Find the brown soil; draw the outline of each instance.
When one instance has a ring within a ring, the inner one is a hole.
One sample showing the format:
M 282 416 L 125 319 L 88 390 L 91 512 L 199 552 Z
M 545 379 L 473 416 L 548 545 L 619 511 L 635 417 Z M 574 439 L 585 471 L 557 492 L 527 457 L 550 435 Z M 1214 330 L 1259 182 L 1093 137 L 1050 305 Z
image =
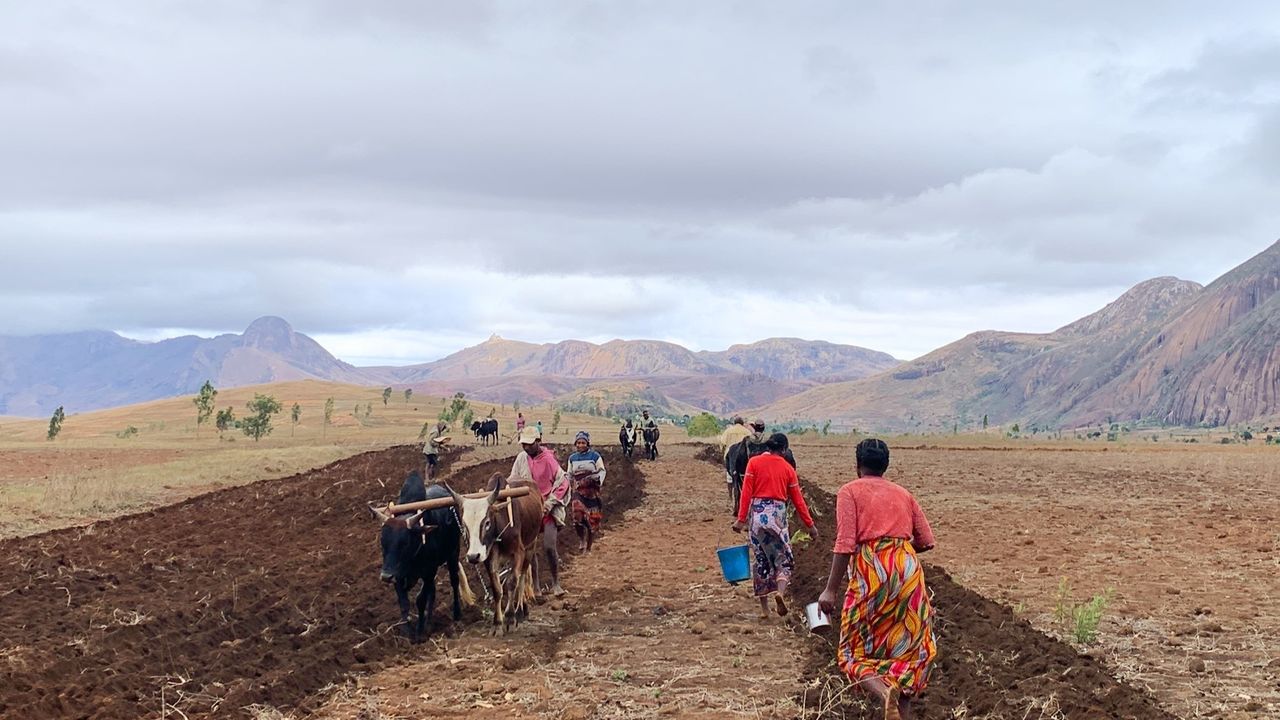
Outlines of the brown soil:
M 1159 709 L 1152 697 L 1116 680 L 1096 659 L 1077 653 L 1072 647 L 1039 632 L 1007 608 L 958 585 L 943 568 L 925 563 L 926 581 L 934 604 L 939 655 L 929 686 L 919 702 L 924 720 L 946 720 L 957 717 L 1020 718 L 1035 717 L 1100 718 L 1130 718 L 1140 720 L 1169 720 L 1173 717 Z M 827 678 L 840 673 L 834 666 L 834 646 L 829 642 L 812 642 L 807 674 L 819 694 L 809 691 L 809 705 L 831 704 L 819 718 L 874 717 L 854 694 L 833 692 Z M 829 542 L 810 543 L 796 551 L 796 596 L 815 599 L 823 588 L 830 564 Z M 801 478 L 806 499 L 821 517 L 817 521 L 826 538 L 834 537 L 834 495 Z M 827 698 L 821 695 L 823 686 L 829 689 Z M 966 714 L 955 714 L 961 707 Z
M 0 626 L 5 628 L 0 654 L 0 717 L 49 718 L 132 718 L 161 715 L 224 715 L 256 702 L 291 706 L 351 670 L 378 666 L 409 650 L 389 627 L 395 618 L 394 599 L 377 577 L 376 529 L 364 508 L 365 502 L 394 495 L 404 474 L 420 460 L 417 448 L 406 446 L 359 455 L 305 474 L 212 493 L 173 506 L 80 529 L 58 531 L 0 543 Z M 502 462 L 498 460 L 466 470 L 459 480 L 476 482 Z
M 367 501 L 393 497 L 404 474 L 420 460 L 414 446 L 366 453 L 309 473 L 213 493 L 174 506 L 97 525 L 0 542 L 0 717 L 57 718 L 211 717 L 246 716 L 262 705 L 334 720 L 380 716 L 500 718 L 629 718 L 634 717 L 875 718 L 833 670 L 831 639 L 807 635 L 792 619 L 760 621 L 747 589 L 722 583 L 713 548 L 731 541 L 718 449 L 670 444 L 657 462 L 625 460 L 607 450 L 606 530 L 592 553 L 576 556 L 573 532 L 563 533 L 568 598 L 534 606 L 530 619 L 507 637 L 492 638 L 483 611 L 470 608 L 459 625 L 447 619 L 448 589 L 443 579 L 431 643 L 413 647 L 395 632 L 394 594 L 377 579 L 376 529 L 363 507 Z M 1033 629 L 1009 609 L 960 586 L 939 566 L 927 566 L 937 614 L 941 656 L 922 706 L 924 718 L 1168 718 L 1148 696 L 1115 679 L 1103 664 Z M 847 460 L 804 450 L 801 475 L 825 475 L 822 487 L 805 480 L 806 494 L 821 517 L 824 539 L 797 549 L 796 598 L 813 599 L 827 571 L 833 516 L 831 483 Z M 490 473 L 510 468 L 508 456 L 450 471 L 451 482 L 465 491 L 478 487 Z M 969 539 L 967 515 L 936 512 L 934 525 L 951 548 Z M 926 510 L 944 504 L 926 490 Z M 915 455 L 904 454 L 914 476 Z

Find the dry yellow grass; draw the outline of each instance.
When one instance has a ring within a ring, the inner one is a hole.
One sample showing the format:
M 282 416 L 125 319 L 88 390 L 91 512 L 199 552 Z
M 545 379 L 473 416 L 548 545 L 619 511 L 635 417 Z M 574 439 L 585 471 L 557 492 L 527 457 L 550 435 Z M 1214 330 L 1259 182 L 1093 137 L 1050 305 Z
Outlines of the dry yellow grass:
M 9 537 L 91 522 L 172 502 L 215 489 L 298 473 L 365 450 L 416 442 L 424 423 L 436 421 L 446 398 L 416 395 L 405 402 L 402 388 L 396 388 L 385 406 L 381 389 L 315 381 L 303 381 L 221 390 L 217 397 L 217 408 L 232 407 L 239 418 L 256 393 L 274 396 L 285 408 L 273 419 L 274 432 L 257 442 L 232 428 L 220 438 L 211 421 L 197 431 L 195 407 L 190 396 L 68 416 L 56 441 L 46 441 L 47 420 L 13 419 L 0 420 L 0 537 Z M 565 414 L 555 440 L 567 441 L 573 431 L 585 427 L 606 437 L 612 434 L 608 420 Z M 474 401 L 471 406 L 478 418 L 494 410 L 504 437 L 512 434 L 516 414 L 512 407 Z M 531 425 L 541 419 L 549 434 L 554 410 L 542 405 L 521 408 Z M 329 396 L 336 402 L 331 426 L 323 426 L 323 406 Z M 469 430 L 454 426 L 455 445 L 473 441 Z M 294 428 L 288 413 L 295 402 L 302 408 L 300 423 Z M 355 406 L 373 406 L 369 417 L 354 414 Z M 122 437 L 124 429 L 137 428 L 136 436 Z

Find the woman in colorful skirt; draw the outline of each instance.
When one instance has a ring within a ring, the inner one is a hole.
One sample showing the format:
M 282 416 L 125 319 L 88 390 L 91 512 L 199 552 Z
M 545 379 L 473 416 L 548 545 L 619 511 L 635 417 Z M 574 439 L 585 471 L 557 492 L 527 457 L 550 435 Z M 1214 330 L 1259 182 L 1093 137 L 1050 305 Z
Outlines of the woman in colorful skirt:
M 576 434 L 574 445 L 576 451 L 568 457 L 566 472 L 573 479 L 574 488 L 571 506 L 574 525 L 579 538 L 579 552 L 588 552 L 593 544 L 595 534 L 599 532 L 603 516 L 603 503 L 601 497 L 601 491 L 606 472 L 602 457 L 598 452 L 591 448 L 589 432 L 581 431 Z
M 794 563 L 787 518 L 788 499 L 795 505 L 797 513 L 813 538 L 818 538 L 818 532 L 801 492 L 796 471 L 781 454 L 787 447 L 786 436 L 777 432 L 765 440 L 765 452 L 750 459 L 746 467 L 737 518 L 731 529 L 737 532 L 749 528 L 749 537 L 754 556 L 753 571 L 754 594 L 759 600 L 763 619 L 769 617 L 769 595 L 773 596 L 778 614 L 785 616 L 788 611 L 785 598 L 793 571 Z
M 881 439 L 866 439 L 856 447 L 857 479 L 844 485 L 837 494 L 836 511 L 837 530 L 828 584 L 818 600 L 822 610 L 834 617 L 838 594 L 847 581 L 837 655 L 838 665 L 851 681 L 884 702 L 884 720 L 910 720 L 912 699 L 925 689 L 937 650 L 932 625 L 933 614 L 918 553 L 934 548 L 935 538 L 917 501 L 907 490 L 883 477 L 889 465 L 889 449 Z

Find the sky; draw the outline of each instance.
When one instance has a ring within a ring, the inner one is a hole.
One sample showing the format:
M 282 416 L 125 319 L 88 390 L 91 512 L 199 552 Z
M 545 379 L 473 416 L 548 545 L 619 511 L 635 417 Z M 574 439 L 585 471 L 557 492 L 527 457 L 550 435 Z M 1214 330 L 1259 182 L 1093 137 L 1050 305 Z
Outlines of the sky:
M 0 335 L 108 329 L 148 341 L 183 333 L 239 332 L 259 315 L 278 315 L 355 364 L 406 364 L 434 359 L 496 334 L 521 340 L 652 338 L 707 350 L 779 335 L 850 343 L 913 358 L 979 329 L 1046 332 L 1099 308 L 1141 280 L 1169 274 L 1206 283 L 1280 239 L 1280 2 L 1109 2 L 561 2 L 553 3 L 285 0 L 71 2 L 0 0 L 0 308 Z

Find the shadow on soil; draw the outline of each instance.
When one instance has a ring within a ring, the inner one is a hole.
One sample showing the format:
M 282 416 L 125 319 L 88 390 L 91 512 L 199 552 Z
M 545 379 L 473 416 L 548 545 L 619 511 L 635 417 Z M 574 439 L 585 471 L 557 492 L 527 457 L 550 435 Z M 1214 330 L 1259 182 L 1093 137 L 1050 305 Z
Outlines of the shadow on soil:
M 1017 720 L 1036 718 L 1130 718 L 1138 720 L 1173 720 L 1148 695 L 1115 679 L 1100 662 L 1038 631 L 1007 608 L 957 584 L 942 567 L 925 564 L 925 572 L 934 605 L 939 654 L 928 689 L 923 695 L 915 716 L 929 720 L 950 720 L 954 718 L 993 718 Z M 801 627 L 797 641 L 805 644 L 808 659 L 803 675 L 808 684 L 798 697 L 807 718 L 879 719 L 879 710 L 852 691 L 835 664 L 834 632 L 822 637 L 811 636 Z M 799 602 L 816 599 L 826 582 L 831 560 L 829 539 L 795 548 L 796 565 L 792 591 Z M 825 538 L 834 538 L 835 496 L 800 475 L 803 492 Z M 719 448 L 708 447 L 700 451 L 697 458 L 721 466 Z M 838 627 L 838 618 L 832 618 L 833 627 Z
M 421 463 L 420 446 L 402 446 L 358 455 L 303 474 L 210 493 L 170 507 L 89 526 L 0 542 L 0 717 L 46 718 L 245 717 L 250 704 L 304 710 L 319 690 L 355 671 L 372 671 L 432 650 L 432 645 L 411 645 L 394 631 L 397 612 L 393 590 L 377 579 L 380 562 L 377 526 L 366 511 L 366 502 L 393 500 L 406 473 Z M 604 532 L 643 500 L 643 475 L 631 463 L 604 449 L 610 469 Z M 442 466 L 457 490 L 477 490 L 492 473 L 509 471 L 510 457 L 448 473 L 454 455 Z M 449 632 L 447 574 L 440 572 L 435 630 Z M 563 532 L 562 553 L 576 554 L 576 535 Z M 480 620 L 481 612 L 469 608 L 462 624 Z

